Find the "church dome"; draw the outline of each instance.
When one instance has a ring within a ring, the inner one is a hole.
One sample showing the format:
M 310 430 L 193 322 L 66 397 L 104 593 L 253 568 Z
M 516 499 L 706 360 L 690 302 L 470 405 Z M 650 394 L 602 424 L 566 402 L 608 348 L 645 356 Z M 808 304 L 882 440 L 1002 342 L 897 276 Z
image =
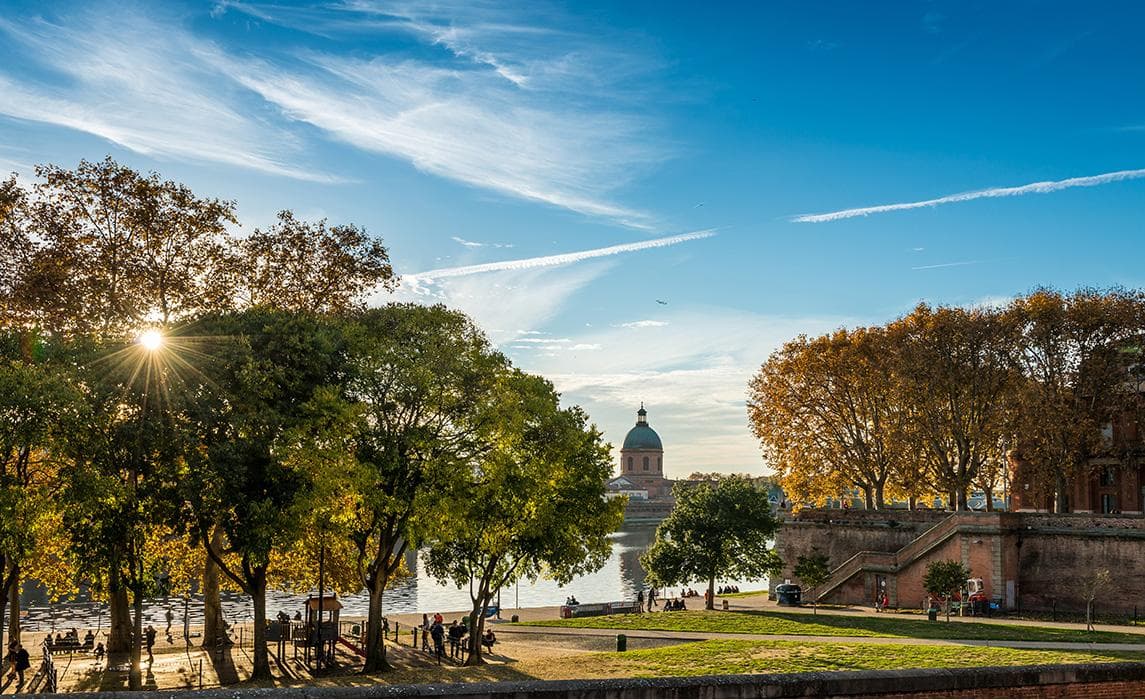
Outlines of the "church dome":
M 662 451 L 663 449 L 660 437 L 647 423 L 646 417 L 647 412 L 641 404 L 636 425 L 627 433 L 621 450 L 655 450 Z

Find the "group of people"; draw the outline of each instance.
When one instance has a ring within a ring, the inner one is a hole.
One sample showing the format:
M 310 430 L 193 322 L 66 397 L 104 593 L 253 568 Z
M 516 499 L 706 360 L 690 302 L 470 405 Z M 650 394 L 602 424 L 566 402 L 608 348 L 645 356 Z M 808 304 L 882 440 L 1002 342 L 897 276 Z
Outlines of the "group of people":
M 738 586 L 730 585 L 728 586 L 719 586 L 716 592 L 718 596 L 720 595 L 740 592 Z
M 57 632 L 54 637 L 49 633 L 44 640 L 51 652 L 68 651 L 89 651 L 93 652 L 98 662 L 106 656 L 106 650 L 103 642 L 96 643 L 96 636 L 93 631 L 87 630 L 81 643 L 78 631 L 75 627 L 64 633 Z
M 566 598 L 565 606 L 576 606 L 580 604 L 574 595 L 571 595 Z
M 431 617 L 423 613 L 422 630 L 422 651 L 431 652 L 429 644 L 431 639 L 433 644 L 432 653 L 437 657 L 439 664 L 441 659 L 445 654 L 445 641 L 448 636 L 450 646 L 449 651 L 450 658 L 456 658 L 461 656 L 464 650 L 464 642 L 469 634 L 468 617 L 459 622 L 456 618 L 446 630 L 444 619 L 440 612 Z M 490 654 L 497 641 L 496 636 L 492 629 L 486 628 L 481 637 L 481 644 Z

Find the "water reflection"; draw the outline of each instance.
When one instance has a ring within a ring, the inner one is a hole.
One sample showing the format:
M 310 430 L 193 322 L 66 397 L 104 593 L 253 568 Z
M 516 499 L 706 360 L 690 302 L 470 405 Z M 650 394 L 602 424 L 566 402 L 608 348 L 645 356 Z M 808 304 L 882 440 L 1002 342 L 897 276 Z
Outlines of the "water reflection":
M 632 599 L 644 587 L 645 573 L 638 558 L 651 545 L 656 525 L 644 525 L 626 525 L 625 529 L 612 534 L 613 552 L 601 570 L 576 579 L 563 588 L 550 580 L 524 581 L 501 592 L 501 604 L 504 609 L 561 605 L 570 593 L 585 603 Z M 470 607 L 469 590 L 441 584 L 429 577 L 421 560 L 422 552 L 410 552 L 405 563 L 413 575 L 394 584 L 385 594 L 384 608 L 387 613 L 406 613 L 466 610 Z M 50 606 L 42 592 L 27 588 L 21 598 L 25 612 L 24 628 L 33 631 L 49 631 L 105 627 L 108 621 L 108 606 L 80 599 Z M 202 598 L 194 595 L 189 601 L 179 597 L 147 599 L 144 609 L 145 624 L 152 624 L 165 634 L 168 610 L 174 619 L 172 635 L 181 637 L 185 616 L 190 627 L 201 626 L 203 619 Z M 253 616 L 248 596 L 224 591 L 222 598 L 225 619 L 232 624 L 251 621 Z M 280 610 L 292 615 L 301 610 L 305 595 L 269 590 L 267 597 L 267 618 L 273 618 Z M 344 617 L 355 616 L 366 617 L 368 610 L 368 596 L 360 593 L 342 596 Z M 765 584 L 722 580 L 721 584 L 735 584 L 746 590 L 763 588 Z M 692 586 L 701 591 L 701 583 Z

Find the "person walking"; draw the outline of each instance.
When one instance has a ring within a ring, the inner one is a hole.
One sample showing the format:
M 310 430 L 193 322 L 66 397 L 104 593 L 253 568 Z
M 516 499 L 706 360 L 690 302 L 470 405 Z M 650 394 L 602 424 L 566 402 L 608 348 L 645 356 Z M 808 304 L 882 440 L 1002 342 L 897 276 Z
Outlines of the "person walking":
M 637 612 L 644 612 L 644 594 L 643 590 L 639 590 L 637 594 Z
M 15 669 L 17 676 L 17 687 L 23 687 L 25 680 L 25 671 L 31 667 L 30 657 L 28 651 L 23 646 L 18 644 L 17 647 Z
M 145 641 L 149 664 L 154 661 L 153 648 L 156 640 L 157 632 L 153 626 L 149 625 L 148 626 L 145 631 Z

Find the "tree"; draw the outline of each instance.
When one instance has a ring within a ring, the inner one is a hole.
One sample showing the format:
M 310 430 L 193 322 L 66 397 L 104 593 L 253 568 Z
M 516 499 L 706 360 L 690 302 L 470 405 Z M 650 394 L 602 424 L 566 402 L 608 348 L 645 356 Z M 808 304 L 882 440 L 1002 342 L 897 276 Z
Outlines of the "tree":
M 112 631 L 108 652 L 131 650 L 130 688 L 142 688 L 141 654 L 144 598 L 156 591 L 161 572 L 156 546 L 170 533 L 169 523 L 176 518 L 179 508 L 172 506 L 172 480 L 185 448 L 173 421 L 177 414 L 172 403 L 181 395 L 164 352 L 149 350 L 140 344 L 86 343 L 78 342 L 75 384 L 83 398 L 82 412 L 68 427 L 60 452 L 66 457 L 63 522 L 82 562 L 81 572 L 110 597 Z M 126 608 L 129 596 L 135 613 L 130 619 Z
M 352 224 L 328 226 L 325 219 L 312 223 L 301 221 L 288 209 L 278 213 L 278 221 L 267 229 L 257 229 L 239 244 L 239 266 L 236 280 L 242 300 L 249 306 L 267 306 L 317 313 L 337 312 L 361 306 L 365 294 L 379 286 L 389 291 L 397 285 L 386 251 L 380 240 L 370 237 L 365 230 Z
M 947 623 L 949 622 L 950 614 L 950 602 L 953 595 L 961 590 L 970 576 L 970 570 L 959 561 L 953 560 L 939 560 L 928 563 L 923 582 L 924 588 L 933 596 L 940 596 L 944 602 Z
M 53 454 L 63 425 L 74 410 L 77 397 L 60 365 L 57 346 L 31 333 L 10 331 L 0 333 L 0 630 L 4 627 L 4 617 L 11 603 L 10 638 L 18 641 L 20 636 L 19 601 L 20 581 L 32 575 L 44 573 L 38 565 L 67 548 L 57 527 L 60 477 L 59 463 Z M 55 569 L 67 579 L 72 570 L 60 556 Z M 46 576 L 54 594 L 60 586 L 68 586 L 55 576 Z
M 829 580 L 831 576 L 828 556 L 817 552 L 812 554 L 800 556 L 793 571 L 795 575 L 812 593 L 813 613 L 817 615 L 817 608 L 818 596 L 815 592 L 818 588 Z
M 318 504 L 315 497 L 323 480 L 340 478 L 341 462 L 329 459 L 342 448 L 351 418 L 339 384 L 346 371 L 344 340 L 332 324 L 304 314 L 255 309 L 236 314 L 207 317 L 187 326 L 176 338 L 195 349 L 197 385 L 190 389 L 195 399 L 189 409 L 200 449 L 187 456 L 187 467 L 180 480 L 183 496 L 195 519 L 198 537 L 219 569 L 253 599 L 254 643 L 252 679 L 266 679 L 271 676 L 266 641 L 266 592 L 270 566 L 277 554 L 289 549 L 303 535 Z M 214 527 L 222 528 L 222 537 L 212 538 Z
M 1081 580 L 1081 591 L 1086 604 L 1086 631 L 1093 631 L 1093 605 L 1098 595 L 1112 583 L 1112 575 L 1108 569 L 1098 569 Z
M 697 580 L 708 581 L 707 608 L 713 609 L 716 578 L 725 576 L 751 580 L 778 573 L 783 564 L 774 550 L 767 547 L 778 526 L 771 509 L 767 490 L 741 477 L 731 476 L 713 483 L 705 482 L 694 485 L 677 484 L 673 489 L 676 505 L 668 517 L 658 526 L 653 544 L 640 560 L 655 585 L 667 586 Z
M 904 413 L 898 404 L 892 358 L 895 349 L 882 329 L 841 330 L 812 340 L 801 336 L 774 353 L 751 381 L 748 409 L 752 431 L 761 441 L 766 459 L 779 476 L 783 489 L 798 502 L 806 500 L 822 501 L 856 487 L 863 491 L 867 508 L 884 508 L 888 480 L 910 456 L 903 450 Z
M 382 603 L 386 587 L 401 565 L 404 553 L 441 525 L 437 518 L 441 498 L 455 483 L 467 480 L 470 468 L 491 448 L 482 438 L 482 426 L 497 417 L 484 407 L 494 395 L 508 368 L 507 360 L 492 348 L 483 333 L 465 315 L 436 306 L 393 304 L 356 314 L 346 328 L 351 369 L 346 382 L 347 397 L 361 406 L 360 420 L 356 423 L 353 450 L 363 470 L 359 516 L 352 538 L 356 546 L 362 585 L 369 591 L 370 603 L 367 623 L 365 672 L 387 669 L 382 632 Z
M 1015 342 L 1013 328 L 999 312 L 991 309 L 931 308 L 921 303 L 913 312 L 892 326 L 902 345 L 902 370 L 914 420 L 909 423 L 923 452 L 922 457 L 932 472 L 935 486 L 949 495 L 952 509 L 965 510 L 968 488 L 978 477 L 985 464 L 999 461 L 1000 446 L 1005 436 L 1005 408 L 1011 400 L 1016 378 L 1009 357 Z
M 485 622 L 483 613 L 498 590 L 523 578 L 534 579 L 543 574 L 561 584 L 602 567 L 612 549 L 608 537 L 623 521 L 623 502 L 607 499 L 604 485 L 613 470 L 609 447 L 579 407 L 560 409 L 558 395 L 548 381 L 516 370 L 501 390 L 494 410 L 501 419 L 484 433 L 493 446 L 450 495 L 442 530 L 437 534 L 430 549 L 427 570 L 439 580 L 470 587 L 471 610 L 467 665 L 483 664 L 481 642 Z
M 1069 511 L 1067 484 L 1083 472 L 1087 460 L 1103 448 L 1101 430 L 1127 399 L 1137 400 L 1137 391 L 1124 391 L 1127 384 L 1126 361 L 1121 349 L 1138 343 L 1143 330 L 1142 293 L 1116 289 L 1108 290 L 1080 289 L 1067 296 L 1051 289 L 1041 289 L 1012 303 L 1007 314 L 1020 333 L 1020 341 L 1015 350 L 1015 359 L 1026 380 L 1019 398 L 1018 451 L 1037 473 L 1036 481 L 1053 485 L 1057 512 Z

